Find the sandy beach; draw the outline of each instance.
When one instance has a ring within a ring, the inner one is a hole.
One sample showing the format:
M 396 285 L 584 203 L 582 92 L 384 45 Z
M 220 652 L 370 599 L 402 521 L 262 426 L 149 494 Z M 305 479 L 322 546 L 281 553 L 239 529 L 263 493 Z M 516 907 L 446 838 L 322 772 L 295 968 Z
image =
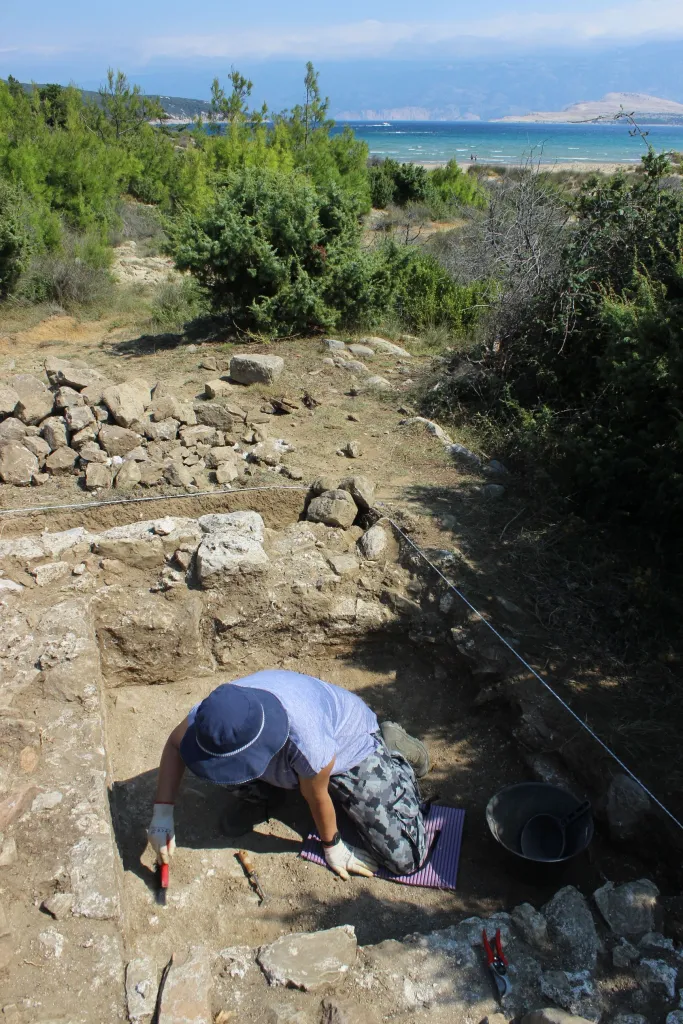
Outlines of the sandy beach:
M 626 163 L 622 162 L 559 162 L 534 164 L 541 170 L 551 172 L 562 172 L 581 173 L 600 172 L 608 175 L 623 171 L 632 172 L 639 166 L 639 162 Z M 498 163 L 494 164 L 481 160 L 476 163 L 467 160 L 458 162 L 464 171 L 479 166 L 506 168 L 521 167 L 522 163 Z M 429 170 L 446 165 L 447 161 L 413 161 Z

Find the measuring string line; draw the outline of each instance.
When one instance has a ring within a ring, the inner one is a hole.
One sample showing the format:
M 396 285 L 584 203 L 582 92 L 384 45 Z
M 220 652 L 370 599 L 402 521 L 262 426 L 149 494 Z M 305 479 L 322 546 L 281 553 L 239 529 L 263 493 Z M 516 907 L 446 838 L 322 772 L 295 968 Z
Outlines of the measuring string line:
M 569 714 L 600 746 L 667 816 L 683 832 L 683 824 L 675 816 L 650 790 L 618 756 L 547 682 L 515 649 L 468 599 L 406 534 L 390 516 L 382 514 L 392 527 L 418 554 L 424 561 L 486 626 L 495 636 L 562 706 Z
M 491 632 L 538 681 L 568 713 L 644 792 L 682 832 L 683 825 L 618 756 L 547 682 L 516 650 L 505 638 L 427 556 L 389 515 L 376 509 L 378 515 L 385 519 L 404 540 Z M 84 502 L 72 504 L 0 510 L 0 516 L 24 513 L 83 509 L 157 501 L 164 501 L 208 496 L 235 495 L 243 493 L 282 490 L 307 492 L 310 488 L 294 485 L 270 485 L 235 489 L 227 489 L 158 496 L 115 499 L 97 502 Z

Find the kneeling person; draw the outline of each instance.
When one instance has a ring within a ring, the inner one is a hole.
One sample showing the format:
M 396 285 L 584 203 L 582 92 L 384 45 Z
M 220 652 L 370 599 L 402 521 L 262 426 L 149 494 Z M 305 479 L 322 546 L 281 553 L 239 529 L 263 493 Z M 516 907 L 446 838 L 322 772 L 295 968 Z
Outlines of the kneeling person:
M 379 865 L 396 874 L 416 871 L 426 856 L 425 829 L 416 774 L 421 777 L 430 769 L 426 747 L 393 722 L 380 725 L 374 713 L 357 695 L 316 678 L 284 670 L 267 670 L 215 688 L 171 733 L 162 752 L 154 810 L 147 836 L 160 861 L 167 862 L 175 847 L 173 810 L 186 766 L 196 775 L 234 791 L 240 798 L 237 811 L 229 816 L 227 830 L 238 836 L 269 816 L 268 809 L 278 789 L 300 789 L 311 810 L 330 868 L 345 880 L 352 874 L 371 876 Z M 348 847 L 340 837 L 333 798 L 355 824 L 366 848 Z

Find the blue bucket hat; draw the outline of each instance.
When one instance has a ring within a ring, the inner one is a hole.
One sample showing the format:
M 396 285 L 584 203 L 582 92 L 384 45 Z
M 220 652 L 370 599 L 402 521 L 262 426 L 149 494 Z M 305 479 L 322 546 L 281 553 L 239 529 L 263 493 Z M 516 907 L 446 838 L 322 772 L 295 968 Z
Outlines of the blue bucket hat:
M 284 746 L 289 734 L 289 723 L 286 711 L 278 699 L 268 691 L 229 683 L 220 685 L 200 704 L 193 723 L 188 727 L 180 745 L 180 753 L 187 766 L 193 773 L 214 783 L 225 785 L 239 785 L 261 777 L 274 755 Z

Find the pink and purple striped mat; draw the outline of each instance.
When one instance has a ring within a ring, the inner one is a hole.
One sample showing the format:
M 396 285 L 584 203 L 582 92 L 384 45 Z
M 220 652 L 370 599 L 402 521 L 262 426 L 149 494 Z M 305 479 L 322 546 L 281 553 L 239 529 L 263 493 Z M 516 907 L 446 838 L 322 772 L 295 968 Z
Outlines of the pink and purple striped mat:
M 455 890 L 456 886 L 465 812 L 455 808 L 433 804 L 428 813 L 426 824 L 429 852 L 426 861 L 419 870 L 409 875 L 397 876 L 382 868 L 376 873 L 378 877 L 407 885 L 440 889 Z M 316 833 L 310 833 L 301 852 L 303 858 L 324 866 L 325 862 L 322 846 Z M 350 822 L 345 820 L 341 829 L 344 840 L 350 844 L 362 846 Z

